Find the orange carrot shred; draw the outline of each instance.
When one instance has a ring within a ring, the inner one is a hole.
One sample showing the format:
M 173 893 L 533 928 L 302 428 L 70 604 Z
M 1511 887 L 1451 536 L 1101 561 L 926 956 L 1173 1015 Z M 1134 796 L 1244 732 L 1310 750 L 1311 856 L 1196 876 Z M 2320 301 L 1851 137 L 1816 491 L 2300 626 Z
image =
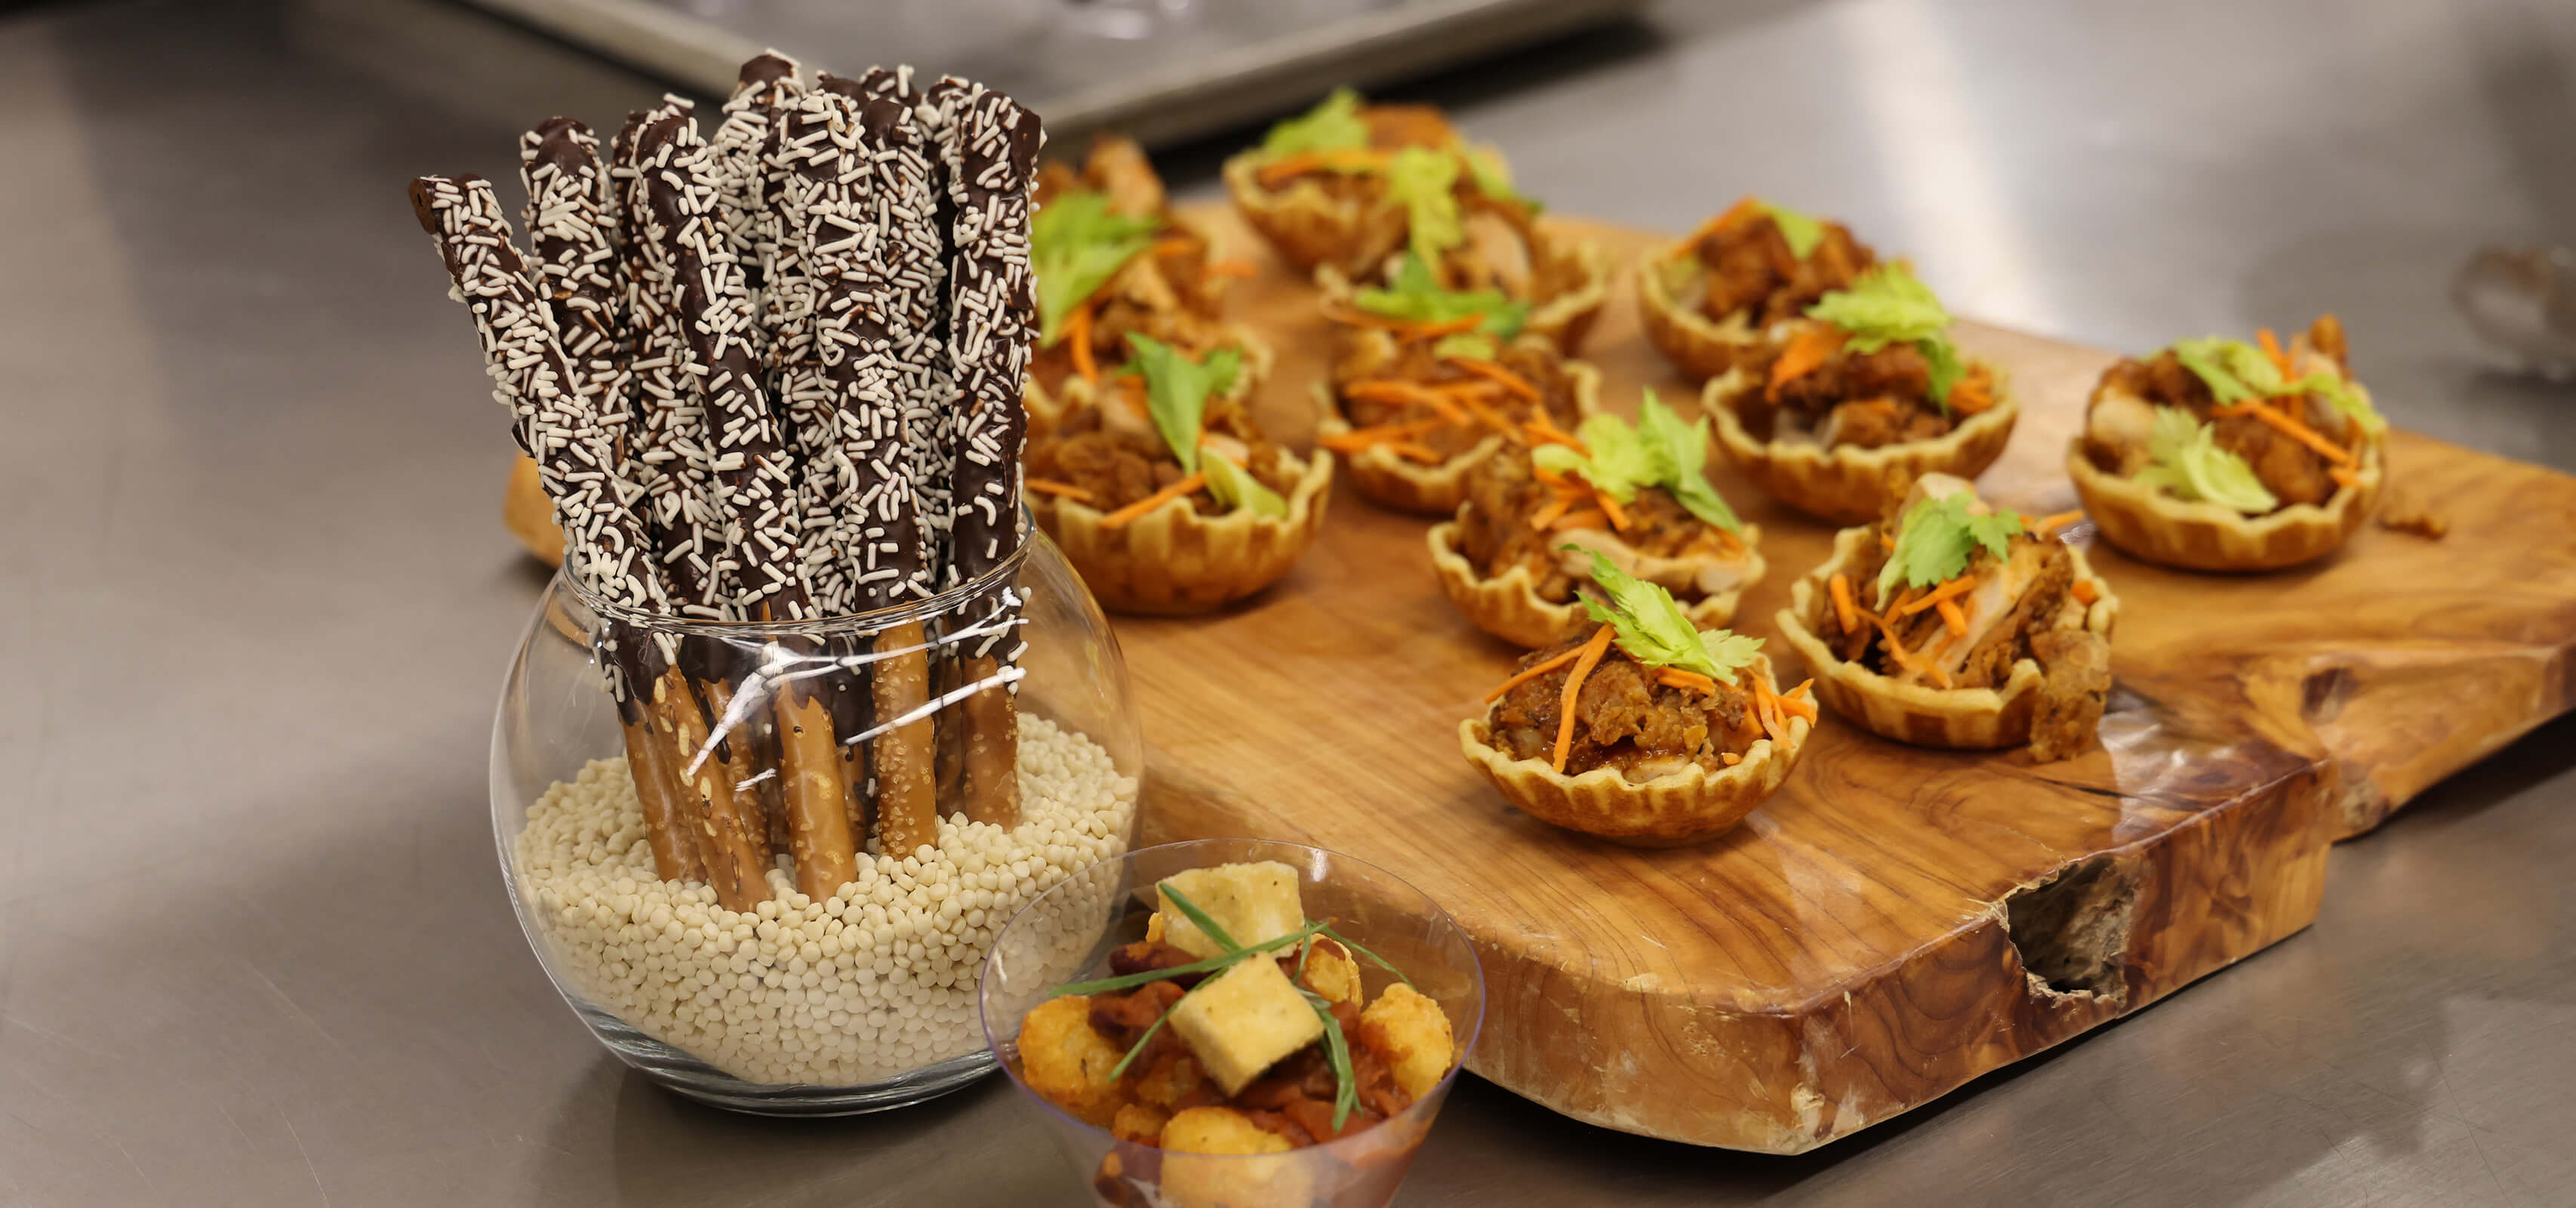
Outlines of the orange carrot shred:
M 1517 672 L 1483 698 L 1487 704 L 1498 700 L 1512 688 L 1571 662 L 1581 653 L 1581 648 L 1568 650 Z
M 2350 487 L 2358 484 L 2359 477 L 2356 471 L 2340 466 L 2330 468 L 2328 472 L 2331 479 L 2341 486 Z
M 1883 552 L 1893 554 L 1896 544 L 1892 535 L 1883 531 L 1880 535 Z
M 1092 305 L 1087 299 L 1066 320 L 1064 327 L 1064 339 L 1069 345 L 1074 369 L 1083 380 L 1096 385 L 1100 377 L 1091 346 L 1092 324 Z
M 2320 435 L 2304 424 L 2259 400 L 2249 400 L 2243 403 L 2215 408 L 2211 414 L 2222 417 L 2250 415 L 2315 451 L 2332 463 L 2349 466 L 2353 460 L 2351 454 Z
M 1931 591 L 1898 606 L 1891 610 L 1891 615 L 1900 617 L 1911 616 L 1946 602 L 1972 589 L 1976 581 L 1976 576 L 1971 573 L 1961 575 L 1940 585 Z
M 1964 636 L 1968 630 L 1965 616 L 1954 599 L 1945 598 L 1938 601 L 1935 606 L 1945 625 L 1953 637 Z
M 1582 685 L 1607 652 L 1614 635 L 1612 627 L 1603 624 L 1597 628 L 1581 649 L 1578 657 L 1568 676 L 1560 701 L 1560 723 L 1552 760 L 1553 771 L 1563 772 L 1569 752 L 1579 695 Z
M 1822 367 L 1844 344 L 1846 337 L 1841 329 L 1828 324 L 1818 323 L 1800 330 L 1773 364 L 1768 386 L 1774 394 L 1782 386 Z
M 1565 515 L 1575 501 L 1572 496 L 1560 495 L 1544 506 L 1532 516 L 1530 523 L 1532 528 L 1542 531 L 1547 530 L 1553 522 Z
M 1743 762 L 1743 757 L 1739 754 L 1732 752 L 1724 752 L 1721 756 L 1723 763 L 1728 766 L 1735 766 Z
M 1533 404 L 1539 403 L 1543 396 L 1536 386 L 1506 367 L 1494 361 L 1477 358 L 1452 358 L 1452 362 L 1461 368 L 1488 379 L 1513 394 Z
M 2285 381 L 2294 380 L 2296 376 L 2293 372 L 2291 360 L 2272 330 L 2267 327 L 2258 331 L 2258 341 L 2262 351 L 2278 370 Z
M 1203 473 L 1195 472 L 1142 499 L 1111 512 L 1100 521 L 1103 529 L 1119 528 L 1168 502 L 1185 497 L 1199 489 L 1206 481 Z
M 1625 511 L 1608 494 L 1595 491 L 1595 501 L 1599 509 L 1616 529 L 1624 531 L 1630 527 L 1630 521 Z
M 1449 459 L 1431 448 L 1414 442 L 1398 440 L 1386 442 L 1383 446 L 1401 457 L 1426 465 L 1437 465 Z
M 1838 572 L 1828 580 L 1829 593 L 1842 631 L 1849 634 L 1857 625 L 1856 607 L 1848 575 Z
M 1658 669 L 1656 676 L 1658 682 L 1667 686 L 1715 695 L 1717 688 L 1716 681 L 1708 676 L 1678 668 L 1667 667 Z
M 1568 513 L 1553 523 L 1550 527 L 1555 530 L 1582 529 L 1586 528 L 1597 529 L 1610 525 L 1608 517 L 1599 510 L 1587 508 Z
M 1974 415 L 1990 409 L 1994 404 L 1992 379 L 1983 366 L 1979 365 L 1972 368 L 1953 384 L 1947 402 L 1951 410 L 1962 415 Z
M 2098 601 L 2101 593 L 2091 580 L 2078 579 L 2070 586 L 2069 591 L 2079 602 L 2089 605 Z
M 1024 478 L 1024 486 L 1028 489 L 1069 499 L 1079 502 L 1089 502 L 1095 497 L 1090 490 L 1069 484 L 1040 478 Z
M 2045 536 L 2081 521 L 2084 517 L 2084 513 L 2080 508 L 2039 518 L 2028 526 L 2036 533 Z

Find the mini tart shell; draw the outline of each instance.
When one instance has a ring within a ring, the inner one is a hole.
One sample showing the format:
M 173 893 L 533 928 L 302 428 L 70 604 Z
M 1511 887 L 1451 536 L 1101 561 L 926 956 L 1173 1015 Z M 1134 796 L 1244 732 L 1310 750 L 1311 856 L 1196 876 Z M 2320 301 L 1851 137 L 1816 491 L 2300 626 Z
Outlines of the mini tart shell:
M 1061 382 L 1061 393 L 1051 393 L 1032 375 L 1025 381 L 1023 398 L 1030 417 L 1029 440 L 1034 441 L 1052 433 L 1068 415 L 1093 404 L 1099 387 L 1074 375 Z M 1268 377 L 1277 361 L 1273 347 L 1247 326 L 1229 322 L 1219 328 L 1221 346 L 1234 346 L 1243 352 L 1243 369 L 1223 398 L 1245 404 Z
M 1749 312 L 1737 312 L 1722 323 L 1709 320 L 1696 309 L 1683 304 L 1668 278 L 1673 264 L 1697 261 L 1688 243 L 1677 241 L 1652 251 L 1637 263 L 1637 294 L 1642 324 L 1652 344 L 1690 378 L 1701 381 L 1727 373 L 1744 352 L 1759 345 L 1760 335 L 1750 322 Z
M 1552 297 L 1532 303 L 1520 334 L 1541 336 L 1552 342 L 1564 356 L 1575 356 L 1591 330 L 1608 295 L 1610 272 L 1608 254 L 1597 241 L 1570 241 L 1552 234 L 1556 228 L 1542 220 L 1535 228 L 1531 246 L 1532 256 L 1561 268 L 1572 268 L 1580 272 L 1576 285 Z M 1314 268 L 1314 282 L 1328 304 L 1350 304 L 1353 288 L 1354 271 L 1337 263 L 1323 263 Z
M 1785 748 L 1767 737 L 1755 741 L 1738 764 L 1713 771 L 1697 764 L 1643 783 L 1631 783 L 1619 769 L 1604 767 L 1569 777 L 1541 759 L 1513 760 L 1493 745 L 1490 723 L 1492 705 L 1482 714 L 1462 721 L 1459 731 L 1462 752 L 1511 804 L 1542 821 L 1632 847 L 1672 847 L 1710 840 L 1729 830 L 1777 791 L 1793 770 L 1813 728 L 1804 718 L 1788 717 L 1789 745 Z M 1775 685 L 1767 657 L 1758 656 L 1747 672 Z
M 1288 573 L 1322 530 L 1334 463 L 1329 452 L 1317 450 L 1306 460 L 1303 474 L 1286 496 L 1289 512 L 1285 519 L 1266 519 L 1239 508 L 1215 517 L 1202 516 L 1188 498 L 1168 502 L 1116 529 L 1104 527 L 1105 513 L 1086 504 L 1032 491 L 1026 501 L 1039 526 L 1052 538 L 1106 609 L 1130 614 L 1183 615 L 1210 611 L 1256 593 Z
M 1941 437 L 1871 448 L 1755 441 L 1738 418 L 1733 403 L 1755 386 L 1750 372 L 1737 367 L 1709 381 L 1702 392 L 1702 407 L 1714 418 L 1715 440 L 1731 462 L 1765 492 L 1809 514 L 1841 524 L 1863 524 L 1877 518 L 1924 474 L 1941 472 L 1972 480 L 2002 456 L 2021 409 L 2000 368 L 1989 364 L 1998 397 L 1992 407 L 1961 422 Z
M 1806 663 L 1817 697 L 1837 714 L 1882 737 L 1922 747 L 1978 750 L 2017 747 L 2029 743 L 2042 677 L 2041 667 L 2030 657 L 2016 661 L 2002 688 L 1945 689 L 1897 681 L 1836 657 L 1803 619 L 1827 605 L 1827 580 L 1857 562 L 1860 543 L 1869 537 L 1866 526 L 1840 530 L 1828 561 L 1791 585 L 1790 603 L 1774 616 L 1781 635 Z M 2109 640 L 2119 604 L 2107 582 L 2094 573 L 2081 548 L 2069 545 L 2076 580 L 2091 583 L 2099 596 L 2084 615 L 2087 629 Z
M 1526 566 L 1516 565 L 1494 579 L 1481 577 L 1457 546 L 1463 520 L 1454 518 L 1431 527 L 1426 536 L 1434 572 L 1447 596 L 1465 617 L 1483 631 L 1527 649 L 1539 649 L 1589 633 L 1594 624 L 1579 602 L 1558 604 L 1539 597 L 1534 576 Z M 1768 568 L 1758 552 L 1760 528 L 1747 523 L 1736 537 L 1745 545 L 1750 562 L 1749 574 L 1731 590 L 1685 605 L 1684 614 L 1699 628 L 1724 627 L 1731 622 L 1746 591 L 1763 577 Z
M 2128 555 L 2147 562 L 2200 571 L 2259 571 L 2277 569 L 2311 561 L 2334 552 L 2374 513 L 2386 479 L 2384 436 L 2364 441 L 2354 485 L 2339 487 L 2324 505 L 2296 504 L 2253 518 L 2213 503 L 2179 500 L 2128 478 L 2100 470 L 2084 455 L 2082 435 L 2070 442 L 2065 466 L 2083 506 L 2104 541 Z
M 1452 516 L 1467 497 L 1466 479 L 1481 462 L 1505 446 L 1505 437 L 1492 433 L 1467 451 L 1436 465 L 1421 465 L 1401 457 L 1381 445 L 1344 455 L 1345 475 L 1352 489 L 1379 506 L 1399 511 L 1438 516 Z M 1599 412 L 1600 372 L 1585 361 L 1565 361 L 1563 367 L 1572 384 L 1578 416 L 1587 418 Z M 1319 380 L 1312 389 L 1318 439 L 1336 437 L 1354 430 L 1337 405 L 1330 383 Z M 1383 333 L 1363 333 L 1385 338 Z

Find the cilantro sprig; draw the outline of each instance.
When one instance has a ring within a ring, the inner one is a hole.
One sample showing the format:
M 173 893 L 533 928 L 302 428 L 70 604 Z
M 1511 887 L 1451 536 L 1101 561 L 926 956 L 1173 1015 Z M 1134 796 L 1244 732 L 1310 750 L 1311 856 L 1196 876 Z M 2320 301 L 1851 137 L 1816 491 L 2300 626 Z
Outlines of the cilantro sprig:
M 1112 213 L 1108 194 L 1093 190 L 1077 190 L 1058 195 L 1031 219 L 1030 241 L 1031 264 L 1040 315 L 1041 345 L 1052 346 L 1063 338 L 1063 322 L 1131 260 L 1150 247 L 1162 221 L 1155 217 Z
M 1364 98 L 1347 86 L 1336 89 L 1308 113 L 1276 123 L 1265 136 L 1261 150 L 1266 157 L 1365 147 L 1369 141 L 1367 125 L 1360 113 Z
M 1877 581 L 1878 605 L 1882 607 L 1897 586 L 1928 587 L 1951 580 L 1964 571 L 1975 550 L 1982 548 L 2001 558 L 2007 553 L 2010 538 L 2025 531 L 2023 517 L 2008 509 L 1996 509 L 1980 515 L 1970 512 L 1970 495 L 1963 491 L 1918 502 L 1903 517 L 1891 551 Z
M 2239 454 L 2215 444 L 2215 429 L 2181 408 L 2160 406 L 2156 408 L 2149 434 L 2150 463 L 2135 476 L 2140 484 L 2163 490 L 2181 500 L 2212 502 L 2249 516 L 2271 512 L 2280 502 Z
M 1441 287 L 1428 259 L 1409 251 L 1384 288 L 1364 287 L 1354 291 L 1353 304 L 1366 313 L 1407 322 L 1438 323 L 1474 316 L 1481 320 L 1475 331 L 1498 340 L 1510 340 L 1519 333 L 1528 316 L 1529 304 L 1514 301 L 1497 290 L 1453 291 Z
M 1460 158 L 1453 152 L 1409 145 L 1397 150 L 1389 161 L 1387 171 L 1388 197 L 1406 209 L 1409 248 L 1413 256 L 1435 262 L 1441 255 L 1465 242 L 1463 215 L 1454 189 L 1460 172 Z
M 1828 322 L 1847 333 L 1846 349 L 1857 354 L 1873 353 L 1893 343 L 1911 343 L 1930 365 L 1928 397 L 1947 415 L 1951 390 L 1966 373 L 1964 360 L 1947 333 L 1953 320 L 1934 293 L 1900 263 L 1886 263 L 1865 271 L 1849 288 L 1827 294 L 1805 312 L 1808 317 Z
M 1153 338 L 1130 332 L 1127 337 L 1133 354 L 1132 366 L 1144 381 L 1149 417 L 1186 473 L 1204 473 L 1211 494 L 1228 509 L 1245 508 L 1260 516 L 1283 520 L 1289 511 L 1285 500 L 1243 468 L 1223 456 L 1203 456 L 1200 442 L 1209 400 L 1230 391 L 1242 371 L 1242 354 L 1231 345 L 1212 349 L 1201 361 Z
M 2317 394 L 2372 435 L 2383 433 L 2386 425 L 2366 396 L 2342 375 L 2321 370 L 2294 380 L 2287 378 L 2270 356 L 2247 342 L 2212 336 L 2177 340 L 2170 349 L 2180 363 L 2207 384 L 2220 405 L 2298 394 Z
M 1595 621 L 1612 626 L 1617 644 L 1631 659 L 1649 666 L 1672 667 L 1704 675 L 1719 683 L 1735 685 L 1738 673 L 1749 666 L 1764 644 L 1762 640 L 1720 629 L 1700 631 L 1665 588 L 1627 574 L 1596 551 L 1587 551 L 1592 559 L 1591 575 L 1607 602 L 1588 592 L 1581 597 L 1588 615 Z M 1568 545 L 1560 548 L 1574 551 L 1583 547 Z
M 1740 519 L 1704 475 L 1710 420 L 1705 415 L 1694 425 L 1684 423 L 1650 388 L 1644 394 L 1634 428 L 1612 415 L 1597 415 L 1587 418 L 1576 433 L 1586 446 L 1582 452 L 1560 444 L 1541 445 L 1532 454 L 1534 464 L 1556 473 L 1573 473 L 1622 504 L 1629 502 L 1641 486 L 1662 487 L 1697 518 L 1726 532 L 1741 531 Z

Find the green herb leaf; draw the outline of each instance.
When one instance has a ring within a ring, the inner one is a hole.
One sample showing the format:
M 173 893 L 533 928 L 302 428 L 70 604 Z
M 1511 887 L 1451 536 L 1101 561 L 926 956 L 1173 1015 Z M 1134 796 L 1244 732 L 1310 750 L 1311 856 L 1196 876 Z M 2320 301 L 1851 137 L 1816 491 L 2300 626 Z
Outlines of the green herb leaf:
M 1228 509 L 1248 509 L 1256 516 L 1285 521 L 1289 513 L 1288 504 L 1282 496 L 1261 482 L 1247 470 L 1223 456 L 1212 453 L 1201 460 L 1201 467 L 1212 495 Z
M 1354 292 L 1354 305 L 1374 315 L 1408 322 L 1437 323 L 1472 316 L 1482 319 L 1477 332 L 1506 341 L 1519 334 L 1530 307 L 1494 290 L 1452 291 L 1441 288 L 1429 262 L 1419 255 L 1407 253 L 1386 288 L 1363 287 Z
M 1292 945 L 1320 932 L 1324 925 L 1310 922 L 1299 930 L 1225 954 L 1167 968 L 1067 984 L 1051 990 L 1052 995 L 1089 995 L 1133 988 L 1150 982 L 1192 973 L 1221 971 L 1249 955 L 1272 951 Z
M 1456 333 L 1442 338 L 1433 345 L 1432 354 L 1437 359 L 1493 360 L 1499 354 L 1499 347 L 1491 337 L 1477 333 Z
M 1464 243 L 1463 216 L 1454 190 L 1460 169 L 1459 157 L 1451 152 L 1409 145 L 1397 150 L 1388 164 L 1388 195 L 1406 209 L 1411 254 L 1434 263 L 1448 250 Z
M 1230 389 L 1241 369 L 1242 354 L 1230 345 L 1209 351 L 1204 361 L 1194 360 L 1177 349 L 1133 331 L 1127 337 L 1134 356 L 1134 364 L 1145 383 L 1149 415 L 1186 473 L 1200 470 L 1199 441 L 1208 400 Z
M 1970 496 L 1965 491 L 1919 502 L 1902 518 L 1894 548 L 1877 581 L 1878 605 L 1883 607 L 1897 584 L 1924 588 L 1953 579 L 1963 572 L 1975 549 L 1982 547 L 1999 557 L 2006 555 L 2010 537 L 2023 531 L 2022 516 L 2007 509 L 1995 509 L 1982 516 L 1969 512 Z
M 1900 263 L 1886 263 L 1864 272 L 1849 289 L 1828 293 L 1806 311 L 1806 316 L 1828 322 L 1848 333 L 1847 351 L 1866 355 L 1898 342 L 1912 343 L 1932 366 L 1929 397 L 1946 415 L 1950 390 L 1964 373 L 1963 361 L 1947 333 L 1952 321 L 1935 294 Z
M 1336 1131 L 1343 1128 L 1350 1114 L 1357 1106 L 1356 1080 L 1348 1040 L 1328 1002 L 1319 995 L 1301 987 L 1301 991 L 1323 1024 L 1327 1056 L 1336 1076 L 1336 1089 L 1333 1124 Z
M 1657 461 L 1656 483 L 1664 487 L 1691 513 L 1704 522 L 1730 533 L 1740 531 L 1741 521 L 1705 476 L 1710 420 L 1704 414 L 1695 425 L 1684 425 L 1676 414 L 1662 404 L 1652 389 L 1645 390 L 1639 412 L 1638 431 Z
M 1588 592 L 1581 597 L 1590 618 L 1613 627 L 1617 643 L 1629 657 L 1642 664 L 1693 671 L 1725 684 L 1736 684 L 1738 672 L 1749 665 L 1763 641 L 1723 630 L 1699 631 L 1665 588 L 1626 574 L 1597 551 L 1588 551 L 1592 560 L 1591 577 L 1608 597 L 1607 605 Z M 1583 547 L 1568 545 L 1559 548 L 1571 550 Z
M 2206 383 L 2221 406 L 2293 394 L 2316 394 L 2324 398 L 2328 404 L 2373 435 L 2385 432 L 2386 424 L 2365 395 L 2342 375 L 2328 371 L 2312 372 L 2294 382 L 2285 378 L 2276 364 L 2258 348 L 2245 342 L 2212 336 L 2177 341 L 2170 347 L 2179 362 Z
M 1345 936 L 1327 924 L 1322 930 L 1322 934 L 1338 943 L 1346 949 L 1365 957 L 1394 975 L 1409 987 L 1418 989 L 1403 972 L 1390 962 Z
M 1824 223 L 1816 218 L 1765 200 L 1761 203 L 1796 258 L 1803 261 L 1813 254 L 1824 238 Z
M 1039 210 L 1030 223 L 1030 254 L 1041 323 L 1041 345 L 1052 346 L 1061 339 L 1063 321 L 1132 259 L 1150 246 L 1161 219 L 1111 213 L 1106 192 L 1083 190 L 1064 193 Z
M 1541 202 L 1516 192 L 1507 162 L 1498 151 L 1487 147 L 1469 147 L 1460 152 L 1473 183 L 1479 192 L 1491 198 L 1516 202 L 1524 206 L 1534 215 L 1545 210 Z
M 2184 501 L 2209 501 L 2249 516 L 2271 512 L 2279 502 L 2240 455 L 2215 444 L 2215 428 L 2196 419 L 2187 409 L 2158 406 L 2153 417 L 2149 442 L 2151 463 L 2135 476 L 2142 485 L 2163 490 Z
M 1176 1001 L 1154 1020 L 1114 1067 L 1110 1075 L 1111 1082 L 1122 1077 L 1134 1060 L 1144 1051 L 1153 1037 L 1168 1020 L 1172 1010 L 1176 1009 L 1180 1000 Z M 1184 999 L 1195 992 L 1195 988 L 1183 995 Z
M 1298 153 L 1367 147 L 1369 140 L 1368 127 L 1360 112 L 1363 101 L 1358 93 L 1347 87 L 1337 89 L 1315 107 L 1299 117 L 1286 120 L 1274 125 L 1265 137 L 1261 150 L 1265 156 L 1281 156 Z

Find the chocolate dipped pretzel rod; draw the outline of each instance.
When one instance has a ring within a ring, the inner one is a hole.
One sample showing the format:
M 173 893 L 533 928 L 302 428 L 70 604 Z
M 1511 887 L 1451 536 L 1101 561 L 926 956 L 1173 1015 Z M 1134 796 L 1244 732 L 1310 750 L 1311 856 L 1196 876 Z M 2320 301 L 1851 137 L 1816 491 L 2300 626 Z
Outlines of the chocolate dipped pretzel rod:
M 575 386 L 590 405 L 614 456 L 613 467 L 624 479 L 633 410 L 626 388 L 627 363 L 624 270 L 615 242 L 615 196 L 606 166 L 599 161 L 597 137 L 579 120 L 556 116 L 521 137 L 521 179 L 529 202 L 523 215 L 552 325 L 575 372 Z M 640 492 L 640 484 L 627 483 L 630 493 Z
M 718 214 L 757 317 L 751 333 L 765 360 L 769 355 L 765 345 L 780 324 L 768 314 L 771 269 L 776 259 L 781 226 L 781 212 L 768 161 L 777 145 L 778 123 L 804 90 L 795 60 L 769 50 L 743 63 L 733 93 L 723 106 L 724 117 L 707 143 L 707 170 L 717 191 Z M 767 383 L 775 395 L 775 382 Z
M 953 441 L 950 588 L 1002 566 L 1022 545 L 1020 457 L 1027 421 L 1019 399 L 1034 333 L 1027 318 L 1035 313 L 1029 251 L 1031 188 L 1043 132 L 1037 117 L 1000 92 L 966 84 L 946 108 L 942 145 L 954 218 L 948 339 L 950 375 L 957 389 L 957 428 Z M 1016 597 L 1007 586 L 989 604 L 989 621 L 958 650 L 960 685 L 990 684 L 966 698 L 962 766 L 968 818 L 1008 826 L 1018 822 L 1016 709 L 1013 699 L 1019 653 Z
M 574 385 L 574 369 L 556 336 L 489 183 L 470 175 L 451 180 L 432 176 L 414 180 L 409 195 L 417 218 L 435 240 L 458 297 L 469 305 L 499 399 L 525 421 L 521 428 L 566 538 L 566 567 L 585 587 L 614 604 L 645 611 L 668 607 L 641 527 L 617 489 L 612 446 Z M 669 670 L 660 647 L 622 627 L 609 625 L 600 638 L 603 672 L 618 708 L 658 873 L 670 880 L 705 875 L 700 850 L 665 747 L 648 723 L 644 697 Z
M 819 620 L 807 589 L 799 538 L 802 524 L 794 463 L 780 444 L 778 428 L 760 378 L 753 304 L 726 231 L 707 154 L 688 118 L 671 117 L 649 125 L 638 138 L 651 228 L 670 264 L 692 373 L 701 375 L 721 510 L 728 518 L 728 553 L 745 587 L 736 605 L 744 619 L 767 622 Z M 848 788 L 828 709 L 807 678 L 783 677 L 771 702 L 780 744 L 778 763 L 799 890 L 816 899 L 827 898 L 855 877 L 856 847 L 849 827 Z M 797 648 L 793 653 L 813 657 L 821 651 Z
M 902 175 L 901 156 L 890 149 L 908 116 L 894 102 L 859 100 L 845 81 L 827 75 L 789 121 L 789 140 L 802 154 L 794 184 L 812 290 L 815 350 L 833 402 L 839 441 L 851 479 L 836 506 L 854 610 L 873 611 L 923 597 L 929 576 L 906 435 L 904 374 L 893 345 L 893 310 L 899 289 L 887 270 L 887 247 L 896 237 L 887 222 L 884 175 Z M 878 851 L 900 857 L 937 841 L 932 722 L 920 713 L 930 694 L 929 665 L 923 626 L 914 622 L 892 626 L 875 639 L 866 712 L 881 721 L 870 749 Z

